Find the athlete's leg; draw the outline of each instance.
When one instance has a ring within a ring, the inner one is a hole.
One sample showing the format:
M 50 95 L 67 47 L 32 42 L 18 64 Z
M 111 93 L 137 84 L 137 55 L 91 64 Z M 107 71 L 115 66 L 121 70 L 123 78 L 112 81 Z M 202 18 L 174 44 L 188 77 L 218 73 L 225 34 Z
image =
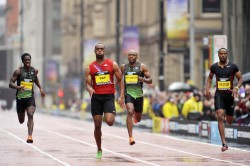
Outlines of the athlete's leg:
M 127 116 L 126 123 L 129 137 L 132 137 L 133 120 L 132 122 L 132 120 L 134 111 L 134 107 L 133 103 L 126 103 L 127 112 Z
M 134 108 L 135 106 L 134 111 L 134 117 L 136 121 L 136 122 L 140 122 L 142 117 L 143 107 L 143 97 L 139 97 L 141 98 L 137 98 L 135 101 L 135 103 Z
M 102 115 L 94 115 L 93 118 L 95 127 L 94 132 L 94 134 L 98 150 L 98 151 L 102 151 L 101 144 L 101 139 L 102 133 L 101 129 L 102 125 Z
M 113 113 L 104 113 L 105 121 L 109 126 L 113 126 L 113 125 L 115 121 L 115 114 Z
M 218 127 L 222 143 L 222 144 L 226 144 L 225 138 L 224 123 L 225 118 L 225 114 L 223 109 L 218 109 L 220 110 L 216 110 L 218 121 Z
M 27 112 L 28 122 L 27 120 L 28 134 L 30 136 L 32 136 L 34 124 L 33 116 L 35 111 L 35 107 L 34 106 L 30 106 L 26 108 Z
M 226 115 L 226 120 L 228 124 L 232 124 L 233 122 L 233 116 L 229 115 Z
M 19 123 L 22 124 L 25 120 L 25 111 L 21 112 L 17 112 Z

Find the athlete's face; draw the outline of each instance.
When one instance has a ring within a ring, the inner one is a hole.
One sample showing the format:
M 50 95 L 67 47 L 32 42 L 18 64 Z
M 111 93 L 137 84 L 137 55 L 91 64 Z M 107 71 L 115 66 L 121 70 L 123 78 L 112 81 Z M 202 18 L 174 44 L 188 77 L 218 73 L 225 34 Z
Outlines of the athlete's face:
M 23 62 L 23 63 L 25 67 L 29 67 L 31 62 L 31 60 L 30 56 L 25 56 L 22 62 Z
M 136 52 L 129 52 L 128 55 L 128 60 L 130 64 L 132 64 L 136 63 L 138 57 Z
M 99 59 L 103 59 L 104 57 L 104 49 L 105 49 L 104 45 L 100 44 L 98 44 L 95 46 L 95 50 L 96 58 Z
M 227 50 L 223 49 L 221 49 L 218 53 L 219 59 L 221 63 L 226 63 L 227 62 L 227 58 L 228 54 L 227 55 Z

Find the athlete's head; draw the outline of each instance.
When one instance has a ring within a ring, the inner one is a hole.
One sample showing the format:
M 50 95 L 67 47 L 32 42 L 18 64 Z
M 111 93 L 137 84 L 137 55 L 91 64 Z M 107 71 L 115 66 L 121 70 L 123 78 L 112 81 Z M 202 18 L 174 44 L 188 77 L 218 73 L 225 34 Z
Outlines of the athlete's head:
M 94 49 L 96 56 L 96 58 L 99 59 L 103 59 L 104 57 L 104 51 L 105 47 L 104 44 L 100 43 L 97 43 L 95 46 L 95 51 Z
M 218 51 L 218 53 L 219 59 L 221 63 L 226 63 L 227 61 L 228 54 L 228 50 L 225 48 L 220 48 Z
M 132 64 L 136 63 L 138 56 L 137 52 L 134 50 L 130 50 L 128 53 L 128 60 L 130 64 Z
M 24 66 L 29 67 L 31 62 L 31 55 L 29 53 L 26 53 L 22 54 L 21 58 L 22 62 L 24 65 Z

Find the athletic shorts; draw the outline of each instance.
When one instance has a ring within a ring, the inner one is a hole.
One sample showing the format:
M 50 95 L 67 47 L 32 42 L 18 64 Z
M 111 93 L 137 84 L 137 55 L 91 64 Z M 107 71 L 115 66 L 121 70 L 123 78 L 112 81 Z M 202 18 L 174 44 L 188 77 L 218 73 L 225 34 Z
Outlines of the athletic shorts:
M 143 111 L 143 97 L 135 98 L 134 98 L 130 95 L 129 94 L 125 94 L 125 101 L 126 105 L 128 103 L 133 103 L 134 107 L 134 111 L 137 113 L 142 113 Z
M 32 106 L 36 107 L 36 105 L 34 97 L 29 97 L 31 98 L 16 98 L 16 109 L 18 113 L 23 113 L 27 107 Z
M 91 110 L 92 116 L 97 115 L 103 115 L 103 113 L 111 113 L 116 114 L 115 103 L 115 99 L 114 94 L 93 94 L 91 100 Z
M 234 114 L 234 97 L 232 96 L 232 92 L 230 93 L 225 93 L 217 91 L 216 90 L 215 97 L 215 110 L 222 109 L 224 109 L 226 111 L 226 115 L 233 116 Z

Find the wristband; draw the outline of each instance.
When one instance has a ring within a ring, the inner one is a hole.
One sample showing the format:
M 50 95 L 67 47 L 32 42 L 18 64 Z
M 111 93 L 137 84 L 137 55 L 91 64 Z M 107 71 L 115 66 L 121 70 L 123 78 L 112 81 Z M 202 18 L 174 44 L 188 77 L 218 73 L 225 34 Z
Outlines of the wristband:
M 239 90 L 239 87 L 237 86 L 235 86 L 235 89 Z

